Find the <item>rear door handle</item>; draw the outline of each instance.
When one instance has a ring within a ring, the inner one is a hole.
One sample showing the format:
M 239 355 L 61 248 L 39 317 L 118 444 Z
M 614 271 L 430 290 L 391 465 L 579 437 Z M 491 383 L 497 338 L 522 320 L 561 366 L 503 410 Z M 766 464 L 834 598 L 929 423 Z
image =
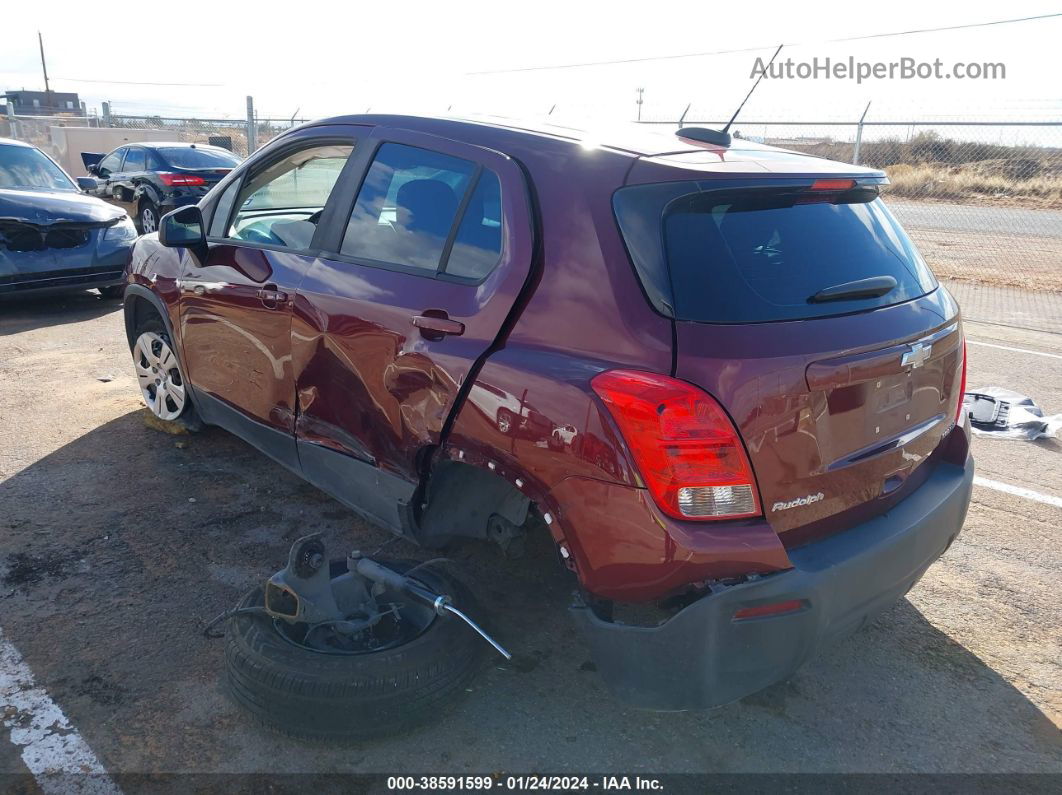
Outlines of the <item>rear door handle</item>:
M 412 317 L 412 324 L 421 330 L 422 336 L 428 339 L 438 340 L 447 335 L 461 336 L 465 329 L 464 324 L 444 316 L 424 315 L 416 315 Z
M 270 309 L 275 309 L 288 301 L 288 294 L 276 288 L 276 285 L 267 285 L 257 291 L 257 295 L 264 306 Z

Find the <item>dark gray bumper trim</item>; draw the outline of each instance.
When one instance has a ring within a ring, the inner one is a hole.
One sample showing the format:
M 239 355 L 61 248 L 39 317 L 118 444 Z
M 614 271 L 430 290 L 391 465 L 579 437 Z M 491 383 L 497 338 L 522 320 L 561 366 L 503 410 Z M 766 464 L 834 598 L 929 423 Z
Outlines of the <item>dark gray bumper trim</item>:
M 789 677 L 823 644 L 853 631 L 901 598 L 949 546 L 961 530 L 970 499 L 974 469 L 972 457 L 963 468 L 942 462 L 918 490 L 885 514 L 839 534 L 791 551 L 792 570 L 737 585 L 698 600 L 658 627 L 627 626 L 604 621 L 583 605 L 572 609 L 577 623 L 585 630 L 599 671 L 614 694 L 635 706 L 663 711 L 721 706 Z M 736 609 L 802 599 L 805 608 L 782 615 L 734 621 Z

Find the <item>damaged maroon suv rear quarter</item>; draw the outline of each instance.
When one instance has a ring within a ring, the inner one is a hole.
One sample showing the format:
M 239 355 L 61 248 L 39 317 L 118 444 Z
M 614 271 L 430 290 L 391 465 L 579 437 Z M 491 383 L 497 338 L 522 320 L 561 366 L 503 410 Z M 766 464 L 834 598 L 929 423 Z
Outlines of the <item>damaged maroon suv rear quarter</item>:
M 630 703 L 659 710 L 709 707 L 742 697 L 789 676 L 826 641 L 853 631 L 904 595 L 960 533 L 974 478 L 967 425 L 960 409 L 966 361 L 960 312 L 880 198 L 884 173 L 736 140 L 724 147 L 692 132 L 665 135 L 626 130 L 598 143 L 568 128 L 418 117 L 353 116 L 309 124 L 281 136 L 239 168 L 200 204 L 206 233 L 194 248 L 142 239 L 131 263 L 125 313 L 131 342 L 152 310 L 180 360 L 182 385 L 203 420 L 227 427 L 367 517 L 418 543 L 433 547 L 460 535 L 495 540 L 511 553 L 539 516 L 580 585 L 574 615 L 610 688 Z M 254 202 L 271 176 L 313 161 L 320 194 L 301 216 Z

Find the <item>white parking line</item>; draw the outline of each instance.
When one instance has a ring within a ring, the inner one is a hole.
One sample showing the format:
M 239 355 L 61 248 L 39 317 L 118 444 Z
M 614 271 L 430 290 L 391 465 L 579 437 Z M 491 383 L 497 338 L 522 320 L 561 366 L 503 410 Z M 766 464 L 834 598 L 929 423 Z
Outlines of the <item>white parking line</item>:
M 1062 355 L 1010 346 L 996 344 L 983 342 L 967 339 L 966 342 L 970 345 L 976 345 L 1010 351 L 1024 353 L 1058 359 L 1062 359 Z
M 11 742 L 22 748 L 21 758 L 44 793 L 82 793 L 94 795 L 120 795 L 120 791 L 89 747 L 46 691 L 35 683 L 32 672 L 16 648 L 4 638 L 0 629 L 0 722 L 9 729 Z
M 1056 507 L 1062 508 L 1062 498 L 1037 492 L 1026 488 L 984 478 L 979 476 L 974 476 L 974 484 L 1032 500 Z

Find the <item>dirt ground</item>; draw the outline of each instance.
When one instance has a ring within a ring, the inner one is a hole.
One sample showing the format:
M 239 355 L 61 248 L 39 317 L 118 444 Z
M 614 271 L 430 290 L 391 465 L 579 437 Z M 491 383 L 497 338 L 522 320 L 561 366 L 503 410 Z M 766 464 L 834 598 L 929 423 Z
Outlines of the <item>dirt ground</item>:
M 708 712 L 661 714 L 630 710 L 609 696 L 566 612 L 572 585 L 541 538 L 522 561 L 506 561 L 490 547 L 471 544 L 453 554 L 458 571 L 487 604 L 478 612 L 520 659 L 520 665 L 490 664 L 455 711 L 413 733 L 352 748 L 326 747 L 284 739 L 258 728 L 231 703 L 222 686 L 223 643 L 201 636 L 202 625 L 257 581 L 283 565 L 293 539 L 323 529 L 337 554 L 354 547 L 374 551 L 389 537 L 220 429 L 176 438 L 146 427 L 122 330 L 120 304 L 86 294 L 0 306 L 0 629 L 112 774 L 363 772 L 393 773 L 592 772 L 965 772 L 1062 772 L 1061 508 L 978 486 L 963 536 L 910 594 L 873 625 L 816 658 L 789 681 L 735 704 Z M 1008 385 L 1035 396 L 1048 411 L 1062 411 L 1062 335 L 971 322 L 970 385 Z M 975 440 L 980 475 L 1062 498 L 1062 444 Z M 0 721 L 0 773 L 26 773 L 21 759 Z M 402 557 L 425 557 L 404 542 L 392 542 L 386 552 Z

